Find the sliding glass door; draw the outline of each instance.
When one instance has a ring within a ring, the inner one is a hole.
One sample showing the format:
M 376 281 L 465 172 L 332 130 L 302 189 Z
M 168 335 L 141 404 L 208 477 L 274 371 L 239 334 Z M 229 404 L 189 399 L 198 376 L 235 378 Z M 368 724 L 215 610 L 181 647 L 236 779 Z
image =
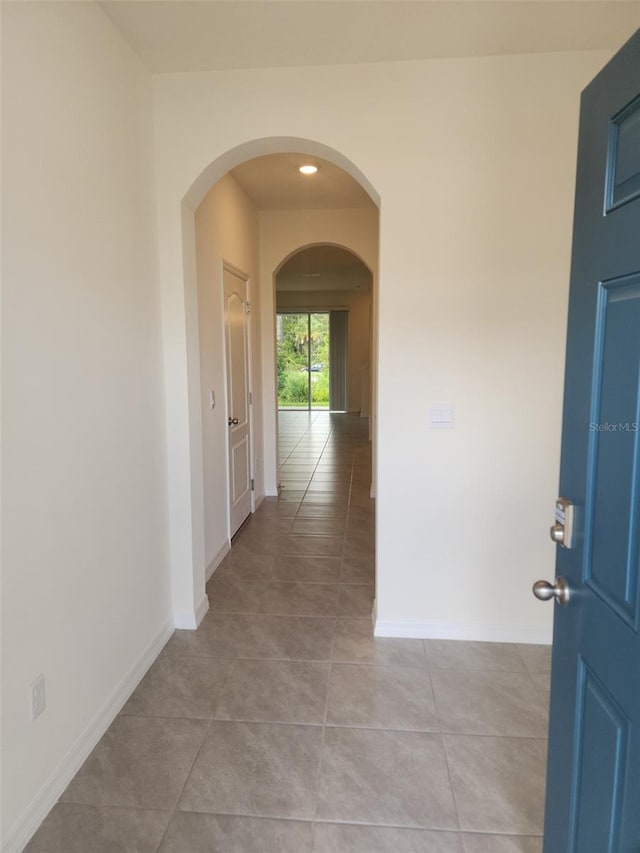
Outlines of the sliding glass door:
M 305 313 L 278 313 L 277 318 L 278 405 L 282 409 L 328 410 L 330 403 L 330 387 L 329 364 L 330 352 L 329 325 L 329 313 Z

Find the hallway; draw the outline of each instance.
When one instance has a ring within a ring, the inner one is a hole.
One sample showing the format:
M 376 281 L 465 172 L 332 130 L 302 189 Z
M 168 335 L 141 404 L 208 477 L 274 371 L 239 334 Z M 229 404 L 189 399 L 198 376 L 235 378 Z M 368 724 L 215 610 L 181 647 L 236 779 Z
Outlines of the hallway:
M 280 413 L 281 496 L 267 499 L 236 536 L 230 553 L 208 583 L 210 610 L 197 632 L 177 631 L 27 848 L 32 853 L 98 853 L 122 851 L 141 853 L 434 853 L 541 853 L 549 667 L 548 647 L 373 638 L 371 615 L 374 593 L 374 508 L 370 498 L 371 462 L 367 420 L 349 416 L 290 411 Z

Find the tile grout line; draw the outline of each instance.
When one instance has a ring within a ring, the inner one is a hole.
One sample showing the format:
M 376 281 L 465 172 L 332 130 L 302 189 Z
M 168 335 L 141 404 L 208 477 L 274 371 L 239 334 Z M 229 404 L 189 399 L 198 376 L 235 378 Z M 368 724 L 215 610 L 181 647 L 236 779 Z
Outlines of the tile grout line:
M 214 812 L 186 809 L 180 813 L 216 817 L 225 817 L 245 819 L 260 821 L 278 821 L 294 823 L 298 823 L 348 826 L 378 829 L 392 829 L 455 835 L 481 835 L 489 837 L 522 838 L 540 839 L 543 834 L 480 830 L 476 829 L 446 829 L 422 824 L 382 823 L 370 823 L 365 821 L 349 820 L 337 818 L 320 818 L 314 821 L 308 818 L 286 815 L 272 815 L 238 812 L 226 812 L 222 811 Z M 135 806 L 125 808 L 137 811 L 152 811 L 166 814 L 168 810 L 156 809 L 147 809 Z M 111 809 L 123 808 L 118 806 L 103 806 L 100 808 Z
M 170 720 L 189 722 L 208 722 L 205 738 L 213 722 L 280 726 L 317 728 L 321 727 L 363 731 L 386 732 L 401 734 L 419 734 L 438 735 L 443 737 L 525 741 L 536 742 L 546 742 L 548 738 L 542 735 L 508 735 L 466 731 L 455 731 L 430 728 L 417 728 L 375 725 L 358 723 L 354 724 L 323 721 L 317 722 L 268 719 L 258 719 L 247 717 L 197 717 L 142 714 L 129 714 L 124 716 L 137 719 Z M 334 662 L 314 660 L 292 661 L 276 661 L 276 662 L 293 663 L 304 663 L 333 664 Z M 342 667 L 342 662 L 335 662 L 335 666 Z M 166 809 L 155 809 L 161 811 L 166 811 Z M 264 662 L 265 658 L 258 661 Z M 71 800 L 67 802 L 77 802 Z M 246 659 L 237 659 L 241 661 Z
M 315 790 L 313 814 L 313 820 L 311 833 L 311 846 L 312 852 L 315 845 L 315 838 L 316 824 L 321 777 L 324 758 L 326 737 L 327 719 L 333 668 L 333 655 L 334 651 L 337 627 L 337 621 L 336 619 L 329 652 L 329 667 L 323 717 L 320 755 Z
M 233 660 L 220 691 L 220 696 L 215 705 L 215 709 L 206 727 L 202 741 L 195 755 L 172 810 L 164 832 L 156 851 L 156 853 L 161 849 L 173 819 L 176 814 L 178 805 L 183 795 L 198 758 L 203 748 L 210 730 L 214 721 L 217 710 L 236 664 L 236 660 Z

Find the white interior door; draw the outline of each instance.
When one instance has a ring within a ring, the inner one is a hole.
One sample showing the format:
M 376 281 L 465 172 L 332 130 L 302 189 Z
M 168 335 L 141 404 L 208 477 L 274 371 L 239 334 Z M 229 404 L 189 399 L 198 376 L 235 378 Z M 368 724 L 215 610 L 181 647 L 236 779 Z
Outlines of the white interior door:
M 227 380 L 227 405 L 229 444 L 230 536 L 234 535 L 251 511 L 251 444 L 249 389 L 248 285 L 246 280 L 225 266 L 224 274 L 225 327 Z

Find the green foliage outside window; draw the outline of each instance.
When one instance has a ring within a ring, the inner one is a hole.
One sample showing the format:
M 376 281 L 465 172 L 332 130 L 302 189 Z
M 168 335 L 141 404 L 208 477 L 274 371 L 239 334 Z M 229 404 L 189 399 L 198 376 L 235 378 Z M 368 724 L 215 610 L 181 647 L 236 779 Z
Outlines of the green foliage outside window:
M 329 408 L 329 314 L 279 314 L 278 319 L 278 340 L 277 351 L 278 373 L 278 402 L 280 407 L 304 407 L 308 406 L 309 383 L 311 387 L 312 408 Z M 309 315 L 311 319 L 309 336 Z

